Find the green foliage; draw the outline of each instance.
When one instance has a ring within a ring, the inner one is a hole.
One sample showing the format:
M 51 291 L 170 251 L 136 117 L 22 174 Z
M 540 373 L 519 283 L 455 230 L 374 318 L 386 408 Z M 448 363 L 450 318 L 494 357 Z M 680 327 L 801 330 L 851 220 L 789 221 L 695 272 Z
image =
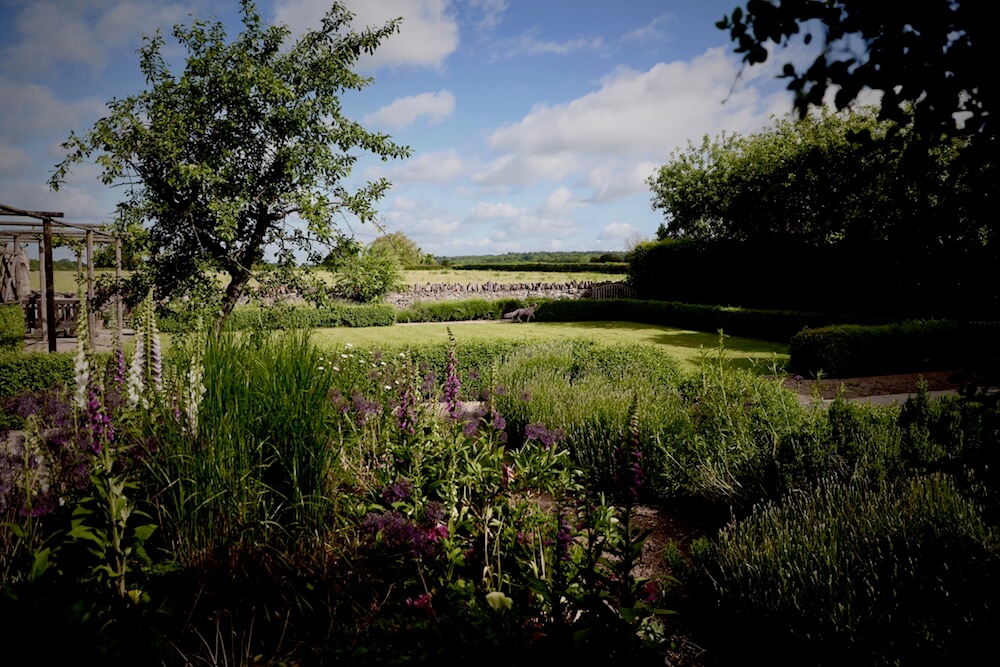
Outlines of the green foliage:
M 528 305 L 525 301 L 516 299 L 487 300 L 483 299 L 464 299 L 458 300 L 418 302 L 407 308 L 399 311 L 396 316 L 397 322 L 415 323 L 420 322 L 442 322 L 476 320 L 499 320 L 505 312 Z
M 396 256 L 401 266 L 408 267 L 428 264 L 434 266 L 433 256 L 424 253 L 411 239 L 401 232 L 394 232 L 387 234 L 382 234 L 372 241 L 370 245 L 371 248 L 390 253 Z
M 995 130 L 993 116 L 996 99 L 990 88 L 991 74 L 983 64 L 990 56 L 990 46 L 981 36 L 991 25 L 992 14 L 980 3 L 939 0 L 911 5 L 899 11 L 873 9 L 848 1 L 794 0 L 767 2 L 751 0 L 715 25 L 728 33 L 747 65 L 762 63 L 779 52 L 767 48 L 769 42 L 783 47 L 802 30 L 810 30 L 809 23 L 821 22 L 823 42 L 814 60 L 803 70 L 787 61 L 780 77 L 789 79 L 788 88 L 796 93 L 796 107 L 802 116 L 813 106 L 823 106 L 828 89 L 836 90 L 835 102 L 838 109 L 849 107 L 866 87 L 881 92 L 881 117 L 904 121 L 911 106 L 918 131 L 932 136 L 962 133 L 993 138 Z M 957 125 L 955 115 L 962 117 L 962 123 Z
M 743 650 L 746 641 L 768 645 L 770 661 L 782 664 L 827 664 L 960 663 L 978 654 L 997 621 L 992 605 L 1000 589 L 1000 559 L 997 555 L 997 535 L 984 523 L 979 509 L 964 498 L 951 478 L 942 475 L 898 480 L 826 481 L 776 502 L 755 508 L 750 518 L 722 529 L 713 543 L 704 541 L 691 551 L 709 571 L 718 604 L 712 624 L 726 635 L 720 650 Z
M 20 304 L 0 304 L 0 351 L 9 350 L 17 351 L 21 349 L 26 331 L 24 312 Z
M 890 319 L 950 318 L 968 320 L 994 320 L 1000 311 L 1000 291 L 993 288 L 1000 280 L 999 263 L 992 261 L 985 245 L 976 250 L 960 243 L 943 242 L 931 248 L 918 248 L 912 238 L 887 245 L 875 244 L 860 246 L 851 243 L 807 247 L 788 238 L 739 242 L 728 238 L 703 240 L 681 239 L 642 244 L 630 256 L 629 283 L 636 289 L 638 298 L 760 309 L 810 311 L 838 314 L 842 318 L 826 324 L 886 322 Z M 765 268 L 779 260 L 783 269 Z M 865 267 L 858 271 L 846 267 Z M 710 268 L 725 266 L 725 271 Z
M 787 341 L 805 326 L 820 326 L 850 319 L 865 321 L 872 318 L 842 316 L 804 311 L 769 310 L 633 299 L 607 299 L 597 300 L 582 299 L 576 300 L 541 301 L 536 316 L 540 322 L 566 322 L 600 320 L 621 320 L 708 332 L 724 331 L 728 335 L 741 336 L 781 342 Z
M 956 365 L 964 365 L 971 360 L 962 328 L 954 321 L 913 321 L 878 326 L 842 325 L 803 329 L 792 337 L 789 344 L 791 357 L 790 366 L 801 374 L 821 372 L 828 376 L 841 377 L 873 375 L 920 370 L 946 369 Z
M 356 32 L 349 26 L 354 15 L 335 2 L 317 29 L 307 31 L 291 44 L 289 27 L 265 24 L 250 0 L 241 0 L 243 32 L 228 40 L 223 22 L 194 19 L 190 25 L 176 25 L 173 34 L 186 54 L 184 71 L 171 73 L 160 32 L 145 38 L 138 56 L 149 89 L 138 94 L 111 101 L 109 113 L 82 137 L 72 133 L 66 145 L 67 156 L 51 178 L 51 186 L 58 187 L 73 165 L 98 157 L 104 183 L 125 185 L 125 199 L 119 204 L 120 228 L 149 227 L 146 261 L 133 279 L 142 294 L 154 284 L 160 296 L 179 295 L 199 285 L 219 292 L 208 272 L 220 272 L 230 277 L 219 305 L 223 320 L 238 302 L 267 246 L 275 250 L 279 264 L 293 264 L 295 249 L 310 250 L 314 242 L 333 245 L 344 233 L 331 221 L 347 213 L 367 223 L 377 219 L 373 206 L 390 185 L 384 178 L 363 185 L 353 192 L 343 184 L 359 156 L 358 149 L 383 159 L 407 157 L 410 149 L 393 144 L 386 135 L 370 132 L 342 114 L 341 94 L 364 89 L 371 81 L 352 70 L 360 58 L 398 30 L 398 20 Z M 289 222 L 292 212 L 306 224 L 304 229 Z
M 249 306 L 236 308 L 227 320 L 224 327 L 226 331 L 266 330 L 280 330 L 302 328 L 350 327 L 391 326 L 395 321 L 395 310 L 390 304 L 363 304 L 331 303 L 317 308 L 302 306 L 287 306 L 279 305 L 263 308 Z M 173 315 L 160 318 L 160 330 L 169 333 L 186 333 L 192 331 L 197 318 Z
M 877 141 L 888 132 L 888 124 L 877 121 L 873 110 L 867 109 L 838 114 L 822 111 L 797 120 L 777 118 L 768 129 L 746 136 L 723 134 L 711 141 L 707 135 L 699 146 L 690 142 L 686 150 L 672 152 L 669 162 L 647 181 L 654 193 L 653 208 L 663 210 L 670 237 L 727 238 L 741 241 L 766 239 L 777 236 L 796 239 L 803 245 L 819 245 L 847 240 L 859 244 L 885 240 L 885 228 L 902 223 L 899 197 L 893 194 L 895 165 L 900 155 Z M 870 143 L 862 145 L 852 138 L 863 132 L 870 137 Z
M 340 297 L 363 303 L 371 303 L 379 300 L 389 293 L 399 289 L 403 283 L 402 265 L 395 253 L 386 248 L 371 246 L 342 259 L 337 266 L 335 294 Z
M 37 392 L 58 386 L 71 386 L 74 378 L 74 361 L 72 353 L 16 353 L 0 351 L 0 396 L 10 396 L 29 391 Z

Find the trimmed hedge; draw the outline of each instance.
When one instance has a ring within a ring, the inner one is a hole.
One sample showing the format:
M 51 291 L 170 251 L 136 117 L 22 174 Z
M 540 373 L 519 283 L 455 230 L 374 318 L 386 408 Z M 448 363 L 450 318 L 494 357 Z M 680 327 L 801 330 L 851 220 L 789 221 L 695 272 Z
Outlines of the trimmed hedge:
M 26 391 L 43 391 L 56 386 L 72 384 L 74 380 L 74 354 L 69 352 L 49 353 L 40 353 L 0 352 L 0 396 L 13 396 Z
M 389 304 L 345 304 L 335 303 L 319 308 L 300 306 L 242 307 L 233 310 L 225 324 L 225 330 L 230 331 L 253 329 L 273 330 L 305 328 L 392 326 L 396 320 L 395 308 Z M 190 330 L 193 325 L 193 319 L 169 314 L 158 318 L 158 330 L 168 333 L 183 333 Z
M 810 312 L 753 309 L 646 300 L 627 299 L 540 301 L 536 316 L 539 321 L 562 322 L 602 320 L 623 320 L 707 332 L 722 331 L 726 334 L 780 342 L 785 342 L 805 327 L 816 327 L 850 321 L 870 322 L 881 320 L 874 317 L 856 317 Z
M 483 299 L 466 299 L 435 302 L 418 302 L 407 308 L 396 313 L 396 321 L 402 323 L 443 322 L 477 320 L 494 320 L 501 319 L 503 314 L 517 308 L 523 307 L 528 303 L 524 300 L 511 299 L 487 300 Z
M 913 321 L 873 326 L 847 324 L 803 329 L 790 339 L 790 367 L 803 374 L 821 372 L 827 376 L 844 377 L 924 370 L 944 369 L 967 362 L 977 346 L 967 336 L 969 330 L 958 323 L 949 321 Z
M 752 242 L 732 239 L 697 240 L 681 239 L 639 244 L 629 255 L 629 280 L 640 298 L 703 304 L 737 305 L 742 307 L 890 315 L 894 319 L 997 319 L 1000 315 L 1000 264 L 995 260 L 993 246 L 985 245 L 978 251 L 967 247 L 931 250 L 914 247 L 839 244 L 809 247 L 789 236 Z
M 0 304 L 0 350 L 19 350 L 23 345 L 24 338 L 26 333 L 24 311 L 19 303 Z

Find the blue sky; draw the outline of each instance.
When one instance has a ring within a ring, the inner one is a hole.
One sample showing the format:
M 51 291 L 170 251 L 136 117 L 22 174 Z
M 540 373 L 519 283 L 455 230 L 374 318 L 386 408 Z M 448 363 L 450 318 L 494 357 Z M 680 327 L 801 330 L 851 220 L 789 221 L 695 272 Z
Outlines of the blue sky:
M 676 150 L 708 134 L 755 132 L 792 108 L 772 63 L 740 72 L 740 60 L 715 22 L 738 5 L 737 0 L 346 0 L 359 28 L 403 16 L 402 30 L 359 64 L 374 84 L 342 99 L 347 115 L 413 149 L 410 159 L 385 163 L 361 160 L 351 177 L 358 183 L 384 175 L 394 185 L 377 206 L 385 231 L 405 233 L 427 252 L 447 256 L 546 250 L 622 250 L 640 238 L 652 238 L 663 216 L 652 208 L 647 178 Z M 239 28 L 237 0 L 0 0 L 0 24 L 6 27 L 0 53 L 0 202 L 24 209 L 64 211 L 69 222 L 108 222 L 121 191 L 101 185 L 95 165 L 80 165 L 57 194 L 48 189 L 47 180 L 64 154 L 59 145 L 74 131 L 83 133 L 106 112 L 105 103 L 143 89 L 136 51 L 143 35 L 161 27 L 170 42 L 169 28 L 194 16 L 226 20 L 233 35 Z M 286 23 L 297 34 L 319 22 L 330 0 L 272 0 L 257 3 L 266 20 Z M 377 230 L 346 220 L 359 240 L 371 241 Z

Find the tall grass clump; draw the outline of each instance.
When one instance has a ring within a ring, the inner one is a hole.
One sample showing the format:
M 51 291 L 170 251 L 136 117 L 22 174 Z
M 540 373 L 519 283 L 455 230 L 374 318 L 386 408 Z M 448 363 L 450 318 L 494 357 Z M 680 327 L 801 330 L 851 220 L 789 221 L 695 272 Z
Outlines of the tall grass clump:
M 963 664 L 982 654 L 1000 623 L 994 604 L 1000 591 L 1000 557 L 996 530 L 984 523 L 979 508 L 961 495 L 952 477 L 936 475 L 897 479 L 825 480 L 811 489 L 788 495 L 782 502 L 758 506 L 747 519 L 723 528 L 713 542 L 703 538 L 691 548 L 696 560 L 705 567 L 717 607 L 704 609 L 725 637 L 718 637 L 720 648 L 758 646 L 771 664 Z
M 203 392 L 195 426 L 189 421 L 168 419 L 166 413 L 180 413 L 177 405 L 166 400 L 154 406 L 163 416 L 150 424 L 152 453 L 147 462 L 151 482 L 159 488 L 154 497 L 170 550 L 184 566 L 215 557 L 214 548 L 238 552 L 242 546 L 276 541 L 292 545 L 318 529 L 331 508 L 331 492 L 335 479 L 333 468 L 339 452 L 332 444 L 334 432 L 329 395 L 334 383 L 333 374 L 324 371 L 320 352 L 309 344 L 307 331 L 290 331 L 275 335 L 226 334 L 192 343 L 203 346 Z M 179 350 L 175 361 L 181 369 L 189 366 L 195 350 L 185 355 Z
M 505 417 L 513 434 L 527 436 L 542 423 L 559 437 L 577 464 L 587 471 L 591 482 L 598 488 L 607 489 L 615 473 L 614 450 L 608 444 L 629 438 L 632 431 L 630 406 L 636 405 L 634 415 L 638 430 L 639 447 L 648 471 L 644 494 L 647 498 L 660 490 L 662 451 L 675 441 L 682 420 L 676 388 L 683 378 L 677 361 L 650 345 L 604 345 L 589 339 L 576 340 L 540 343 L 524 346 L 503 358 L 494 373 L 495 389 L 493 399 Z
M 675 493 L 718 503 L 747 507 L 773 492 L 773 462 L 782 442 L 803 429 L 807 413 L 794 393 L 781 387 L 779 382 L 728 365 L 721 339 L 718 355 L 703 358 L 701 373 L 681 384 L 679 392 L 688 421 L 683 436 L 674 440 L 674 447 L 666 453 L 665 476 Z

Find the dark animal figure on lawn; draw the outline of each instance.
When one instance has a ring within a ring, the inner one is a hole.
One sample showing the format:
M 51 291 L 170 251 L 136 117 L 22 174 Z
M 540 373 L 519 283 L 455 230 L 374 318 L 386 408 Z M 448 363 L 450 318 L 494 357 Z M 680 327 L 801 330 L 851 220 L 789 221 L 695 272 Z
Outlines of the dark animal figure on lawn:
M 532 304 L 531 306 L 523 308 L 519 308 L 513 311 L 503 314 L 503 319 L 507 319 L 519 322 L 530 322 L 534 314 L 538 304 Z

